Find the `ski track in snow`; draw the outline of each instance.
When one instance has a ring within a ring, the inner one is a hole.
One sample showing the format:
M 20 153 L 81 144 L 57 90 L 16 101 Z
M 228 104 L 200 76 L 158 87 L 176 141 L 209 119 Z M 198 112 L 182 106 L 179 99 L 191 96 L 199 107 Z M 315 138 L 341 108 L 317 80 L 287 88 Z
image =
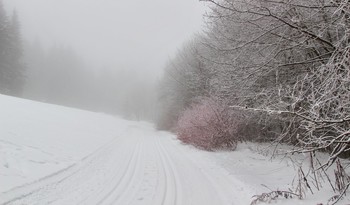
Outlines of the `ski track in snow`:
M 124 136 L 118 136 L 71 166 L 33 182 L 12 189 L 0 194 L 0 205 L 16 205 L 29 204 L 34 205 L 51 204 L 106 205 L 174 205 L 199 204 L 203 205 L 224 204 L 233 204 L 232 193 L 230 189 L 226 190 L 227 195 L 223 197 L 222 190 L 216 190 L 215 187 L 222 187 L 222 182 L 217 179 L 210 178 L 210 172 L 206 173 L 201 165 L 195 163 L 196 159 L 190 159 L 181 145 L 173 140 L 171 135 L 165 134 L 161 135 L 150 127 L 140 126 L 130 126 L 126 131 Z M 222 172 L 221 180 L 228 180 L 229 175 Z M 210 167 L 209 169 L 218 169 L 215 167 Z M 220 184 L 214 185 L 217 180 Z
M 293 184 L 296 168 L 290 160 L 283 160 L 283 155 L 272 161 L 265 152 L 272 152 L 268 145 L 259 147 L 255 144 L 240 144 L 234 152 L 206 152 L 181 144 L 172 133 L 156 131 L 150 123 L 129 121 L 100 113 L 95 113 L 0 95 L 0 205 L 168 205 L 237 205 L 250 204 L 252 196 L 271 190 L 288 190 Z M 292 205 L 312 205 L 326 202 L 332 195 L 331 187 L 326 188 L 304 200 L 278 200 L 275 204 Z M 300 162 L 308 161 L 307 156 L 300 155 L 292 159 Z M 345 196 L 345 201 L 339 205 L 349 204 L 350 196 Z

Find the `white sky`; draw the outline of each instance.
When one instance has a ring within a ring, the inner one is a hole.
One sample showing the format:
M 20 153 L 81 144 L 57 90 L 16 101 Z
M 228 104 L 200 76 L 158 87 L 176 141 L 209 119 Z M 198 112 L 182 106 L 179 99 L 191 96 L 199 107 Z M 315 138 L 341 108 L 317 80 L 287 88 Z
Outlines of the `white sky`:
M 140 69 L 144 72 L 154 71 L 158 73 L 168 59 L 176 53 L 178 48 L 195 33 L 201 30 L 204 5 L 197 0 L 75 0 L 4 0 L 5 7 L 9 10 L 16 8 L 22 23 L 23 33 L 28 40 L 40 39 L 45 45 L 60 44 L 71 45 L 87 62 L 100 67 L 105 66 L 110 66 L 127 69 Z

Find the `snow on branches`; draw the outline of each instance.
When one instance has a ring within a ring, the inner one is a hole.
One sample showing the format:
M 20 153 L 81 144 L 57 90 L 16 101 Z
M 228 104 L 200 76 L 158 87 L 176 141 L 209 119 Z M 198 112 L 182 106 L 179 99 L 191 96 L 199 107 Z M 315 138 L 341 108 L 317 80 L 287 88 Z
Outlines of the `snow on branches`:
M 194 146 L 202 149 L 211 151 L 219 149 L 229 149 L 234 150 L 236 147 L 238 139 L 236 135 L 237 131 L 237 126 L 238 124 L 237 119 L 233 118 L 232 113 L 230 113 L 229 108 L 226 104 L 218 101 L 212 98 L 202 98 L 198 103 L 194 104 L 189 108 L 183 112 L 178 122 L 177 127 L 178 138 L 183 142 Z

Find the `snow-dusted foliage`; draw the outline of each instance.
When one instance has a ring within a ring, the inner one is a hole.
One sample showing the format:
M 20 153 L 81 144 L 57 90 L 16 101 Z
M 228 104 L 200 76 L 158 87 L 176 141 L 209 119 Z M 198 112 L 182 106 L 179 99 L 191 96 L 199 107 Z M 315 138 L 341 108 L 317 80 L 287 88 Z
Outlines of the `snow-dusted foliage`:
M 293 131 L 297 130 L 297 151 L 308 152 L 313 152 L 319 150 L 327 150 L 331 155 L 329 160 L 325 165 L 329 166 L 339 157 L 349 156 L 350 118 L 350 92 L 349 88 L 350 84 L 350 54 L 349 37 L 346 37 L 339 45 L 328 62 L 310 73 L 298 82 L 290 90 L 289 94 L 292 101 L 292 105 L 290 109 L 291 115 L 296 117 L 295 120 L 298 126 Z
M 193 99 L 203 96 L 216 96 L 220 101 L 228 102 L 231 108 L 242 115 L 237 135 L 242 137 L 242 132 L 247 133 L 245 138 L 254 141 L 273 141 L 279 144 L 287 143 L 296 147 L 290 153 L 300 153 L 321 151 L 330 154 L 329 160 L 317 165 L 313 171 L 329 167 L 339 159 L 350 155 L 350 97 L 350 69 L 350 4 L 348 0 L 281 0 L 271 1 L 249 0 L 242 1 L 234 0 L 202 0 L 209 6 L 210 11 L 206 17 L 207 27 L 197 44 L 192 47 L 195 51 L 196 60 L 181 61 L 184 57 L 172 61 L 173 65 L 172 74 L 166 77 L 182 76 L 187 78 L 175 78 L 179 89 L 174 89 L 163 96 L 170 96 L 177 99 L 169 101 L 176 105 L 183 102 L 177 111 L 186 110 L 178 124 L 191 125 L 199 119 L 202 104 L 188 108 Z M 203 125 L 209 122 L 205 121 L 195 126 L 187 126 L 189 135 L 178 132 L 183 141 L 192 142 L 190 137 L 198 133 L 199 139 L 205 138 Z M 189 47 L 184 49 L 183 54 L 190 51 Z M 191 90 L 202 92 L 187 92 Z M 181 93 L 177 90 L 186 91 Z M 197 119 L 192 121 L 187 119 Z
M 158 129 L 168 129 L 172 130 L 176 126 L 179 116 L 183 110 L 190 106 L 194 99 L 204 96 L 208 93 L 209 81 L 211 74 L 208 66 L 204 63 L 200 53 L 204 49 L 200 42 L 201 39 L 193 39 L 192 41 L 188 42 L 175 58 L 168 62 L 167 66 L 165 68 L 165 75 L 159 85 L 159 99 L 161 103 L 159 110 L 160 110 L 157 122 Z
M 177 126 L 177 131 L 178 137 L 182 142 L 190 144 L 202 149 L 209 150 L 228 149 L 235 150 L 238 138 L 236 134 L 237 132 L 237 120 L 233 118 L 226 104 L 212 98 L 202 98 L 198 103 L 194 104 L 189 108 L 184 111 L 179 120 Z

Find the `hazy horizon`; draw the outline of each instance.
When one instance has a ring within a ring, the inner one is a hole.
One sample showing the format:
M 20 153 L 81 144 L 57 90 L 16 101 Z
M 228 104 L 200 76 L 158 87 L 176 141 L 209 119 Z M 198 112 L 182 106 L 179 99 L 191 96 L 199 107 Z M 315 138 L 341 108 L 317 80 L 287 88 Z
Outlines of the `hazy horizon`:
M 22 36 L 28 41 L 40 41 L 46 47 L 54 45 L 63 45 L 71 47 L 91 66 L 99 69 L 105 67 L 123 69 L 133 69 L 159 73 L 164 65 L 193 34 L 201 30 L 204 7 L 198 0 L 183 0 L 174 2 L 169 0 L 135 1 L 122 2 L 110 0 L 99 1 L 95 0 L 62 0 L 58 1 L 52 0 L 4 0 L 5 8 L 10 12 L 15 9 L 18 13 L 22 29 Z

